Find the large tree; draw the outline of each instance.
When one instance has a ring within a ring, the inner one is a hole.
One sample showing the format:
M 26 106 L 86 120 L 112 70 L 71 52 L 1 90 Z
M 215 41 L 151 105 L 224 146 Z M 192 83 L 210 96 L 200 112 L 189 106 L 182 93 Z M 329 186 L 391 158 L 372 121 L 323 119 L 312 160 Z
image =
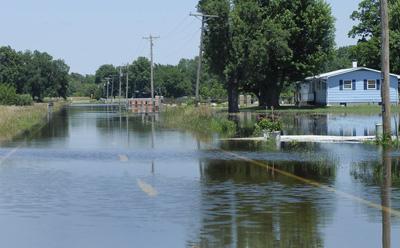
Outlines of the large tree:
M 229 112 L 238 112 L 237 96 L 240 90 L 254 92 L 258 97 L 262 106 L 278 106 L 280 94 L 285 85 L 301 79 L 308 75 L 318 73 L 324 70 L 322 66 L 331 56 L 334 45 L 334 20 L 332 16 L 330 6 L 323 0 L 276 0 L 272 1 L 254 0 L 200 0 L 199 5 L 199 10 L 206 14 L 218 15 L 219 18 L 208 19 L 205 38 L 205 55 L 212 71 L 216 73 L 225 82 L 229 98 Z
M 243 78 L 245 62 L 241 47 L 242 41 L 240 38 L 240 33 L 236 32 L 233 20 L 234 14 L 233 16 L 234 4 L 229 0 L 201 0 L 199 3 L 199 10 L 206 14 L 218 15 L 218 18 L 208 19 L 205 35 L 205 56 L 209 65 L 211 72 L 217 75 L 220 81 L 224 82 L 226 88 L 228 92 L 228 109 L 230 113 L 235 113 L 239 111 L 238 105 L 239 87 L 239 83 Z
M 357 46 L 354 47 L 352 53 L 355 59 L 362 65 L 377 69 L 380 69 L 380 39 L 381 36 L 380 0 L 361 0 L 358 10 L 353 12 L 351 16 L 352 19 L 358 22 L 349 33 L 350 38 L 359 38 Z M 389 0 L 389 10 L 390 22 L 389 24 L 390 30 L 391 68 L 392 72 L 400 74 L 400 0 Z
M 129 78 L 130 86 L 135 97 L 146 95 L 150 95 L 151 91 L 150 78 L 150 66 L 151 64 L 149 60 L 145 57 L 138 57 L 129 67 Z

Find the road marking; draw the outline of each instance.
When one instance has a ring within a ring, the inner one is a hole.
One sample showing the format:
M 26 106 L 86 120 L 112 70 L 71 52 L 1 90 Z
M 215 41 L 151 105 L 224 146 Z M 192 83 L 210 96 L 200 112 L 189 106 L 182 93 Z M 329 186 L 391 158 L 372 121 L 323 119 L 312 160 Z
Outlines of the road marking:
M 299 181 L 315 187 L 320 188 L 326 191 L 334 193 L 340 196 L 360 203 L 365 205 L 385 212 L 397 217 L 400 217 L 400 211 L 378 204 L 372 202 L 364 199 L 360 197 L 338 190 L 332 187 L 327 186 L 312 180 L 304 178 L 282 170 L 270 166 L 262 162 L 257 161 L 237 154 L 232 152 L 224 151 L 226 150 L 221 150 L 221 151 L 244 161 L 246 161 L 259 166 L 275 172 L 282 175 Z
M 121 162 L 128 162 L 129 159 L 127 155 L 121 154 L 117 156 L 119 157 L 119 160 Z
M 0 160 L 0 166 L 8 159 L 18 151 L 21 147 L 22 146 L 18 146 L 13 149 L 3 157 Z
M 137 183 L 140 189 L 150 197 L 156 197 L 158 194 L 157 190 L 153 187 L 150 185 L 139 179 L 138 178 Z

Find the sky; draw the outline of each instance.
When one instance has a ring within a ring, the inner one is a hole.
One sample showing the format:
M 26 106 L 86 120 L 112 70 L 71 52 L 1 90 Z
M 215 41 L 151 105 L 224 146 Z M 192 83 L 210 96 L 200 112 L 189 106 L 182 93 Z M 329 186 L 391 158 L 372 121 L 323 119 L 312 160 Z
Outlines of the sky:
M 83 74 L 93 74 L 100 65 L 106 64 L 122 65 L 132 61 L 139 56 L 149 56 L 149 42 L 142 38 L 151 34 L 160 38 L 155 41 L 154 52 L 155 63 L 170 64 L 175 64 L 182 58 L 192 58 L 198 54 L 198 50 L 200 35 L 200 21 L 193 17 L 189 16 L 189 12 L 195 12 L 198 0 L 44 0 L 0 0 L 1 11 L 0 20 L 0 46 L 10 46 L 18 51 L 31 50 L 37 50 L 51 54 L 56 59 L 62 59 L 71 67 L 71 71 Z M 337 46 L 356 44 L 355 40 L 348 38 L 347 33 L 354 24 L 348 16 L 356 9 L 360 0 L 326 0 L 331 4 L 333 13 L 336 19 L 336 40 Z

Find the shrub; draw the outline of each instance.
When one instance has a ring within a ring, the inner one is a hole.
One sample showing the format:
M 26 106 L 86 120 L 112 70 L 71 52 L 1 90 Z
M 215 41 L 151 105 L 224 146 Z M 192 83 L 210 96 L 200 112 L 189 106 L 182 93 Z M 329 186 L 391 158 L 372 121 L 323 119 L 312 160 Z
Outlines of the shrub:
M 263 117 L 256 125 L 262 130 L 266 130 L 270 132 L 276 131 L 280 131 L 282 130 L 282 126 L 280 121 L 276 120 L 271 120 L 264 118 Z
M 0 84 L 0 105 L 14 105 L 17 97 L 16 91 L 14 87 L 9 85 L 4 84 Z
M 22 106 L 28 106 L 33 104 L 33 100 L 31 96 L 32 95 L 26 94 L 22 94 L 24 95 L 17 95 L 16 99 L 15 100 L 15 105 Z
M 0 84 L 0 105 L 16 105 L 21 106 L 32 105 L 33 101 L 31 96 L 29 95 L 18 95 L 14 87 L 9 85 L 4 84 Z

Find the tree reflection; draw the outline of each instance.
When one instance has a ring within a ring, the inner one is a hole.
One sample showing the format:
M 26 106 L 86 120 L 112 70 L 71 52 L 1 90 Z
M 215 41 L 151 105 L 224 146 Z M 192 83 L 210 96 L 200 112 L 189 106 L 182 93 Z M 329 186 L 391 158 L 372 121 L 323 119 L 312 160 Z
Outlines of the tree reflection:
M 243 161 L 226 161 L 212 160 L 204 162 L 204 173 L 202 191 L 202 222 L 198 241 L 189 245 L 203 247 L 323 247 L 324 243 L 319 228 L 331 214 L 335 196 L 322 190 L 276 173 L 273 169 L 268 169 Z M 270 167 L 276 167 L 282 170 L 290 171 L 299 176 L 304 176 L 321 182 L 334 179 L 335 167 L 320 167 L 320 171 L 311 163 L 276 163 Z

